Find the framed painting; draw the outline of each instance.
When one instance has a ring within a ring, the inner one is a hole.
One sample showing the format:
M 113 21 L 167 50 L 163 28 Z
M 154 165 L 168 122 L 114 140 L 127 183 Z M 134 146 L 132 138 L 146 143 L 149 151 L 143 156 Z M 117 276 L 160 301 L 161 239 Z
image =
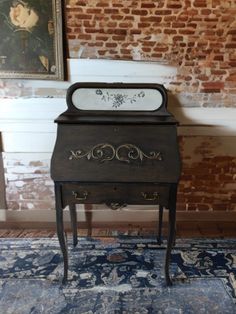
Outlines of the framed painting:
M 62 0 L 0 0 L 0 78 L 42 79 L 55 80 L 64 80 L 63 37 Z

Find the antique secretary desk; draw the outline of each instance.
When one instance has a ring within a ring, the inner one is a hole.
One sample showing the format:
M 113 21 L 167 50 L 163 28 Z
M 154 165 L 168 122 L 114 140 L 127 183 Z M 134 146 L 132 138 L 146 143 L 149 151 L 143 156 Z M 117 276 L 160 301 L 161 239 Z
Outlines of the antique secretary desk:
M 121 208 L 127 204 L 159 205 L 159 237 L 162 218 L 163 207 L 169 210 L 169 228 L 165 264 L 165 275 L 167 286 L 172 284 L 169 272 L 169 266 L 172 248 L 175 236 L 176 208 L 176 199 L 177 189 L 180 173 L 180 163 L 177 139 L 177 123 L 173 116 L 167 111 L 167 93 L 163 85 L 153 84 L 125 84 L 75 83 L 67 90 L 67 111 L 61 114 L 55 121 L 58 125 L 57 138 L 51 162 L 51 176 L 55 184 L 55 192 L 57 232 L 64 263 L 64 274 L 63 281 L 67 281 L 68 267 L 68 256 L 63 223 L 63 209 L 69 205 L 72 223 L 74 245 L 77 245 L 77 227 L 76 204 L 104 204 L 113 209 Z M 145 215 L 145 207 L 142 214 Z

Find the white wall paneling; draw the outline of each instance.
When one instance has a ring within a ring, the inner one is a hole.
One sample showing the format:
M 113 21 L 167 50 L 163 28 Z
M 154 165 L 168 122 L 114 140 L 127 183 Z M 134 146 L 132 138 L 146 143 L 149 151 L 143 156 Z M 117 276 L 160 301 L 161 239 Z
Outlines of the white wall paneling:
M 2 132 L 3 148 L 4 152 L 51 152 L 53 148 L 55 137 L 56 127 L 53 121 L 58 115 L 66 109 L 65 96 L 61 97 L 48 98 L 46 93 L 48 88 L 52 88 L 64 90 L 64 94 L 69 86 L 76 81 L 85 82 L 143 82 L 167 84 L 169 80 L 174 79 L 176 72 L 176 68 L 159 64 L 154 62 L 150 63 L 145 62 L 123 61 L 77 59 L 68 59 L 69 79 L 67 82 L 44 81 L 24 81 L 25 87 L 40 88 L 46 88 L 44 97 L 20 98 L 3 98 L 0 102 L 0 131 Z M 180 122 L 179 134 L 186 135 L 236 136 L 236 108 L 197 108 L 174 106 L 172 103 L 170 110 Z
M 40 99 L 2 99 L 0 103 L 0 132 L 2 133 L 3 151 L 6 152 L 51 152 L 55 141 L 56 125 L 53 123 L 55 118 L 66 109 L 65 99 L 61 98 L 53 99 L 44 98 Z M 221 136 L 236 136 L 236 109 L 222 108 L 171 108 L 171 111 L 180 123 L 179 132 L 180 135 Z M 8 110 L 3 110 L 4 106 L 8 107 Z
M 22 158 L 32 158 L 32 160 L 40 160 L 40 158 L 49 158 L 53 149 L 56 135 L 56 126 L 53 121 L 59 114 L 66 110 L 65 94 L 68 87 L 75 82 L 109 82 L 158 83 L 166 85 L 175 78 L 177 72 L 176 68 L 159 64 L 154 62 L 150 63 L 144 62 L 124 61 L 72 59 L 68 61 L 69 77 L 67 82 L 43 81 L 33 81 L 31 80 L 23 81 L 24 86 L 30 88 L 34 91 L 40 88 L 43 92 L 38 94 L 34 93 L 31 98 L 2 98 L 0 102 L 0 131 L 2 135 L 3 149 L 3 154 L 22 154 Z M 193 135 L 208 136 L 236 136 L 236 108 L 211 108 L 189 107 L 182 107 L 178 105 L 171 104 L 169 109 L 175 116 L 180 123 L 179 134 L 189 136 Z M 2 211 L 0 221 L 12 219 L 36 219 L 37 211 L 31 211 L 30 216 L 26 212 L 21 214 L 10 210 L 7 214 Z M 121 213 L 107 213 L 103 215 L 103 219 L 111 219 L 116 216 L 127 221 L 127 212 Z M 61 91 L 54 97 L 50 97 L 46 94 L 48 89 L 54 89 Z M 157 213 L 151 210 L 146 220 L 155 220 L 157 217 Z M 47 220 L 56 213 L 48 211 L 45 218 Z M 142 219 L 140 214 L 136 219 Z M 130 221 L 134 220 L 129 216 Z

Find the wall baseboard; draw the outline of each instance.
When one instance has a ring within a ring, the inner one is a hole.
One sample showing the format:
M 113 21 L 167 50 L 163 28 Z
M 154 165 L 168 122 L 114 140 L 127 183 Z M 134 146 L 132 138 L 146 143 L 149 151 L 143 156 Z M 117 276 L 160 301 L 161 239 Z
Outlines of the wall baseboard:
M 92 219 L 91 223 L 93 227 L 102 226 L 121 226 L 125 227 L 132 226 L 156 226 L 158 219 L 158 210 L 145 209 L 145 221 L 143 215 L 144 210 L 115 211 L 95 209 L 97 210 L 92 211 Z M 30 216 L 28 210 L 16 211 L 2 210 L 0 212 L 0 228 L 41 228 L 55 226 L 55 211 L 49 210 L 36 210 L 30 211 Z M 203 222 L 207 223 L 216 222 L 236 222 L 236 212 L 226 212 L 222 211 L 206 212 L 195 212 L 177 211 L 177 222 Z M 83 210 L 77 210 L 78 219 L 78 223 L 81 228 L 86 228 L 87 224 L 84 212 Z M 66 225 L 69 226 L 70 222 L 69 212 L 65 209 L 64 214 L 64 220 Z M 168 211 L 165 209 L 163 217 L 164 222 L 168 222 Z

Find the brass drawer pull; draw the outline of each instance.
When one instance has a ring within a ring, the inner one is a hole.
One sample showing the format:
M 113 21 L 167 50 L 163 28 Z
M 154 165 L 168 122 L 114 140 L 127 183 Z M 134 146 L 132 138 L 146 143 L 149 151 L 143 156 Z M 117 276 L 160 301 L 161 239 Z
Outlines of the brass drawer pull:
M 127 206 L 128 205 L 124 203 L 112 202 L 110 203 L 106 203 L 107 206 L 113 210 L 116 210 L 121 209 Z
M 88 193 L 89 192 L 85 191 L 82 193 L 82 196 L 79 196 L 79 193 L 74 191 L 72 191 L 73 196 L 74 194 L 75 199 L 79 201 L 83 201 L 87 199 Z
M 141 192 L 142 195 L 144 199 L 148 201 L 152 201 L 157 200 L 159 196 L 157 192 L 148 192 L 150 193 L 145 192 Z

